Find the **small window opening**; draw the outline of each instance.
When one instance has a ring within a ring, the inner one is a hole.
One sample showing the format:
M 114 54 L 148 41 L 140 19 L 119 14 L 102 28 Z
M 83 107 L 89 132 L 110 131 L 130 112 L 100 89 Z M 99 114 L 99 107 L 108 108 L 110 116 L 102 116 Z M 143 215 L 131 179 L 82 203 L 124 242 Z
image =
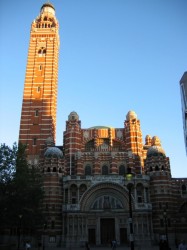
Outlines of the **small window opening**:
M 46 50 L 43 46 L 42 48 L 40 48 L 38 52 L 39 56 L 40 57 L 45 56 L 46 52 Z
M 36 145 L 37 141 L 37 138 L 33 138 L 33 145 Z
M 37 108 L 35 111 L 35 116 L 39 116 L 39 110 Z

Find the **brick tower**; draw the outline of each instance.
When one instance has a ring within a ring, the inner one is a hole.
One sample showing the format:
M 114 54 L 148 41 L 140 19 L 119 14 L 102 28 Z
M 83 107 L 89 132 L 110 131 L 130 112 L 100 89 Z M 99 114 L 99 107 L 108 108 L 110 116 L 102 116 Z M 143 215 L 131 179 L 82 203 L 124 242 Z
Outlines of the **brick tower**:
M 142 167 L 143 167 L 143 151 L 142 149 L 143 145 L 142 138 L 142 134 L 140 126 L 140 121 L 137 117 L 136 113 L 133 111 L 129 111 L 126 117 L 126 121 L 124 123 L 124 133 L 126 146 L 126 150 L 130 153 L 132 159 L 128 159 L 130 160 L 129 165 L 130 163 L 129 167 L 134 168 L 133 171 L 136 171 L 134 172 L 139 173 L 140 172 Z M 132 161 L 133 158 L 133 163 Z
M 55 7 L 50 3 L 45 3 L 41 8 L 39 16 L 32 23 L 31 27 L 30 40 L 25 80 L 23 98 L 19 137 L 19 142 L 27 145 L 27 153 L 30 163 L 36 164 L 45 146 L 46 139 L 50 137 L 55 143 L 56 125 L 56 117 L 57 95 L 58 71 L 59 38 L 59 27 L 58 22 L 55 16 Z

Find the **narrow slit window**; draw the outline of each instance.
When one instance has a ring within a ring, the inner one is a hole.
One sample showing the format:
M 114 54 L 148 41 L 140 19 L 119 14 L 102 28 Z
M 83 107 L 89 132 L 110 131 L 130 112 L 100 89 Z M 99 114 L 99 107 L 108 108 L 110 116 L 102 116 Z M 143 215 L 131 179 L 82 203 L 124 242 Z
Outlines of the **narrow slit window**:
M 33 145 L 36 145 L 37 141 L 37 138 L 33 138 Z
M 39 110 L 37 108 L 35 111 L 35 116 L 39 116 Z

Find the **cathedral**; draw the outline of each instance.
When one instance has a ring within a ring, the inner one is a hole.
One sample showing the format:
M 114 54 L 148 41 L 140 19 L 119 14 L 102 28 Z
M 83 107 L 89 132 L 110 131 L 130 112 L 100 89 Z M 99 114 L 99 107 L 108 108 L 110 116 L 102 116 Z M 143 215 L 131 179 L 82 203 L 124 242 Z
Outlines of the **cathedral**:
M 140 121 L 137 114 L 131 110 L 125 113 L 121 128 L 117 128 L 105 126 L 95 126 L 88 128 L 81 128 L 81 118 L 75 111 L 71 112 L 67 118 L 65 130 L 63 134 L 63 145 L 55 146 L 56 134 L 56 118 L 58 78 L 58 58 L 60 41 L 59 34 L 59 25 L 55 13 L 55 8 L 49 1 L 41 7 L 39 14 L 32 23 L 31 28 L 21 116 L 19 138 L 19 142 L 27 145 L 28 162 L 38 166 L 42 171 L 44 178 L 44 187 L 45 195 L 43 203 L 43 212 L 47 221 L 41 233 L 41 237 L 45 246 L 54 247 L 81 247 L 87 242 L 94 246 L 104 246 L 110 244 L 111 240 L 116 239 L 118 245 L 130 245 L 130 247 L 157 244 L 161 238 L 166 240 L 169 245 L 174 245 L 177 240 L 185 238 L 187 234 L 187 178 L 172 178 L 169 158 L 162 147 L 161 142 L 158 136 L 147 135 L 143 138 Z

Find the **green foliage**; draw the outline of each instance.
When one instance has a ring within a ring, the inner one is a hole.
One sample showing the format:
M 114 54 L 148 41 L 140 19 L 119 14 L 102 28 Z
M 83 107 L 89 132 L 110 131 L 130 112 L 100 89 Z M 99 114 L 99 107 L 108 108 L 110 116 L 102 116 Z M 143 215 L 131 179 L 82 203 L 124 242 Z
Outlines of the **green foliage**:
M 17 149 L 16 144 L 14 144 L 12 149 L 7 146 L 4 143 L 0 149 L 0 176 L 2 177 L 0 183 L 0 214 L 1 218 L 3 218 L 1 222 L 5 225 L 9 227 L 15 227 L 19 222 L 19 217 L 21 214 L 22 226 L 24 228 L 35 230 L 38 225 L 43 223 L 41 209 L 41 203 L 43 198 L 42 183 L 42 177 L 40 172 L 38 168 L 27 163 L 27 157 L 25 151 L 26 147 L 23 145 L 21 143 Z
M 4 183 L 5 184 L 10 182 L 16 169 L 16 159 L 17 147 L 16 143 L 14 143 L 12 148 L 11 148 L 5 144 L 1 144 L 0 147 L 0 183 Z

